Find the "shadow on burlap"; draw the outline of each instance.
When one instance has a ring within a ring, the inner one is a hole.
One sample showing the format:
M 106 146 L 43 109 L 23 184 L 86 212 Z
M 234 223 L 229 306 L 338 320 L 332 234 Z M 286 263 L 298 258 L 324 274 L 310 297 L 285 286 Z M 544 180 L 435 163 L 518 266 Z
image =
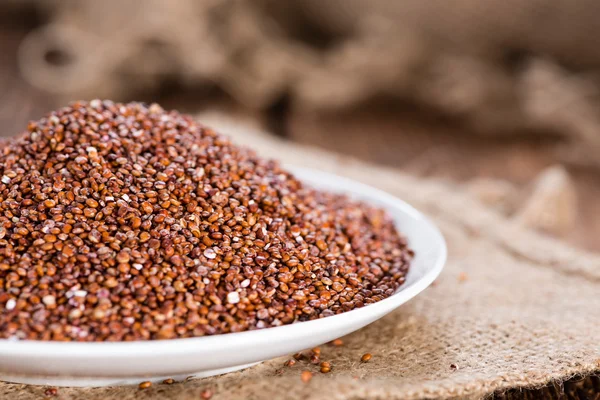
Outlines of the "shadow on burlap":
M 478 398 L 495 391 L 516 387 L 535 387 L 600 370 L 600 257 L 579 251 L 516 226 L 452 187 L 437 182 L 417 179 L 395 171 L 340 157 L 316 149 L 296 146 L 238 127 L 222 119 L 207 116 L 203 120 L 233 136 L 235 141 L 258 149 L 261 154 L 283 160 L 287 163 L 338 173 L 378 187 L 408 201 L 431 216 L 443 231 L 449 246 L 449 262 L 438 280 L 422 294 L 383 319 L 344 338 L 344 347 L 323 345 L 321 358 L 333 364 L 331 374 L 320 374 L 317 367 L 303 360 L 292 367 L 282 367 L 286 357 L 269 361 L 247 370 L 212 378 L 192 380 L 172 385 L 155 385 L 143 391 L 136 386 L 115 388 L 59 389 L 59 399 L 197 399 L 206 388 L 214 392 L 214 399 L 284 398 L 289 399 L 363 399 Z M 0 398 L 25 400 L 41 398 L 46 388 L 11 384 L 0 384 Z M 308 383 L 300 381 L 300 373 L 304 370 L 315 372 L 314 378 Z M 360 363 L 360 356 L 368 351 L 374 356 L 369 363 Z

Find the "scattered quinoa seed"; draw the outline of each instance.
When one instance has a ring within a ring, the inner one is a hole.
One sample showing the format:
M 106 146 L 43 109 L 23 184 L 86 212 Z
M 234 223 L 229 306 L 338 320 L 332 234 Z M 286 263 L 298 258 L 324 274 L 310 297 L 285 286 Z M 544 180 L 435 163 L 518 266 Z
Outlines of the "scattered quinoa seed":
M 335 346 L 340 347 L 338 346 L 343 346 L 343 340 L 338 338 L 338 339 L 333 340 L 332 344 Z
M 322 362 L 320 365 L 320 372 L 323 373 L 329 373 L 331 370 L 331 366 L 329 362 Z
M 305 383 L 307 383 L 311 380 L 313 375 L 312 372 L 306 370 L 301 373 L 301 380 Z
M 47 396 L 52 397 L 57 395 L 58 393 L 58 389 L 54 387 L 49 387 L 51 388 L 47 388 L 44 392 L 45 396 Z
M 146 389 L 152 386 L 152 383 L 149 381 L 144 381 L 139 384 L 139 389 Z
M 206 400 L 207 400 L 211 399 L 213 395 L 213 391 L 209 389 L 206 389 L 201 392 L 201 399 Z
M 290 359 L 288 360 L 283 364 L 286 365 L 284 366 L 291 367 L 295 365 L 297 361 L 294 359 Z
M 369 353 L 364 353 L 361 358 L 361 362 L 366 363 L 370 361 L 372 357 L 373 356 Z
M 174 383 L 174 379 L 170 378 L 166 379 L 161 383 L 165 384 L 170 385 Z

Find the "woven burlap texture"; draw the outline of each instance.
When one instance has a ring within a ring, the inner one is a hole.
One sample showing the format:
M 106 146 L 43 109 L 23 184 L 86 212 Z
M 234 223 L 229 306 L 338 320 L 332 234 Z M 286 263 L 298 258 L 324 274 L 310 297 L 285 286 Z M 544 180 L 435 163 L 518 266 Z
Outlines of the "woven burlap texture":
M 344 347 L 323 345 L 321 359 L 332 362 L 332 373 L 320 375 L 317 366 L 302 361 L 291 367 L 282 367 L 287 357 L 269 361 L 243 371 L 206 379 L 195 379 L 172 385 L 155 385 L 143 391 L 135 387 L 76 389 L 59 388 L 59 399 L 198 399 L 203 390 L 214 390 L 214 399 L 372 399 L 479 398 L 498 390 L 521 386 L 539 386 L 578 374 L 588 374 L 600 369 L 600 257 L 582 252 L 519 227 L 447 184 L 417 179 L 397 171 L 375 166 L 311 148 L 296 146 L 206 115 L 205 120 L 233 136 L 237 142 L 257 148 L 264 155 L 277 158 L 288 163 L 329 171 L 356 179 L 387 191 L 413 204 L 431 216 L 443 231 L 449 246 L 449 262 L 434 285 L 405 305 L 381 320 L 344 338 Z M 41 398 L 46 388 L 2 383 L 0 387 L 0 398 L 25 400 Z M 316 374 L 308 384 L 300 380 L 301 370 L 311 370 Z M 360 363 L 360 356 L 367 352 L 374 354 L 370 363 Z

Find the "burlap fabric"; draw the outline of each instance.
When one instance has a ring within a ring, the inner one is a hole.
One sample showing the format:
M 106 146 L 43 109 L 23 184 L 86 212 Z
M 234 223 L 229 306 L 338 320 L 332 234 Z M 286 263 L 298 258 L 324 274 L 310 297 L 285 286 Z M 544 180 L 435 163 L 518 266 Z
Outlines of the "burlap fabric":
M 600 148 L 600 86 L 597 69 L 600 64 L 598 1 L 578 0 L 563 2 L 505 0 L 405 1 L 383 0 L 254 0 L 179 0 L 173 3 L 160 0 L 31 0 L 10 2 L 34 8 L 44 23 L 29 34 L 21 44 L 18 57 L 20 73 L 31 85 L 69 98 L 139 98 L 139 94 L 171 87 L 174 82 L 204 99 L 221 90 L 248 108 L 268 109 L 284 99 L 297 107 L 314 111 L 346 109 L 383 96 L 392 107 L 398 99 L 429 108 L 432 113 L 465 123 L 472 130 L 489 134 L 521 135 L 537 131 L 551 138 L 559 135 L 565 140 L 560 159 L 598 167 L 597 154 Z
M 479 398 L 494 391 L 521 386 L 533 387 L 600 370 L 600 257 L 575 250 L 561 243 L 520 228 L 454 188 L 439 182 L 416 179 L 397 171 L 374 166 L 314 149 L 296 146 L 213 119 L 212 124 L 233 135 L 237 142 L 251 145 L 267 156 L 275 157 L 289 163 L 330 171 L 365 182 L 405 199 L 433 217 L 448 241 L 450 258 L 444 271 L 432 287 L 387 317 L 345 338 L 343 347 L 323 345 L 321 359 L 331 361 L 333 371 L 328 375 L 317 373 L 317 366 L 302 361 L 292 367 L 282 367 L 286 357 L 266 362 L 247 370 L 218 377 L 194 380 L 172 385 L 155 385 L 143 391 L 135 387 L 76 389 L 59 388 L 59 399 L 199 399 L 202 391 L 209 389 L 214 392 L 214 399 L 370 399 Z M 0 387 L 0 398 L 25 400 L 42 398 L 45 388 L 3 383 Z M 300 380 L 301 370 L 311 370 L 316 374 L 308 384 Z M 370 363 L 360 363 L 360 356 L 368 351 L 374 355 Z

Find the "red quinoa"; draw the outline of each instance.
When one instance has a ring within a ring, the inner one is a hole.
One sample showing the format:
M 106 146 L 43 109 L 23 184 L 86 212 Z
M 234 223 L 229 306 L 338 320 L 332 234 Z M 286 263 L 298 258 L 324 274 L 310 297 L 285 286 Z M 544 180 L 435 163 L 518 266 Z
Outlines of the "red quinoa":
M 175 111 L 167 112 L 157 105 L 123 104 L 96 100 L 76 103 L 29 124 L 27 133 L 5 145 L 0 153 L 0 338 L 70 341 L 124 341 L 201 336 L 276 326 L 334 315 L 371 304 L 391 295 L 403 282 L 413 253 L 384 211 L 344 197 L 307 188 L 275 162 L 258 157 L 254 152 L 234 145 L 227 138 Z
M 142 382 L 138 385 L 139 389 L 146 389 L 152 386 L 152 382 L 148 381 L 143 381 L 145 382 Z
M 301 380 L 305 383 L 309 383 L 313 376 L 312 372 L 306 370 L 301 373 Z

